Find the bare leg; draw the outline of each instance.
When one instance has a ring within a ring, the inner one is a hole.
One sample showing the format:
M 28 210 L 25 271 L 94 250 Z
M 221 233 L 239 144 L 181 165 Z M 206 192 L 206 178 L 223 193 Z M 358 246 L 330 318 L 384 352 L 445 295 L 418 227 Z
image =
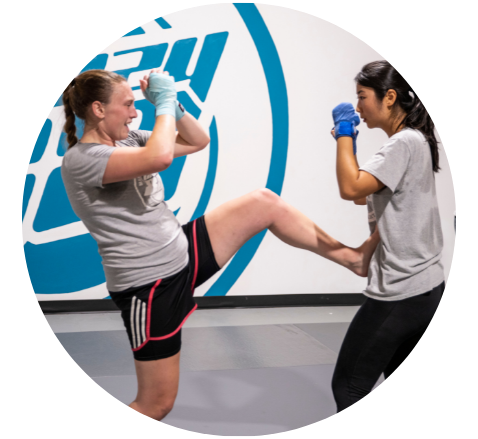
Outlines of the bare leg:
M 380 239 L 378 232 L 369 237 L 359 248 L 353 249 L 344 245 L 327 234 L 307 217 L 299 211 L 282 200 L 279 196 L 267 189 L 260 189 L 224 204 L 205 215 L 205 219 L 211 243 L 218 264 L 221 268 L 239 249 L 247 241 L 262 230 L 267 229 L 284 242 L 292 246 L 308 250 L 339 264 L 349 269 L 359 276 L 367 276 L 369 262 Z
M 154 419 L 159 420 L 163 419 L 172 409 L 177 395 L 179 380 L 179 363 L 180 353 L 171 357 L 163 359 L 150 361 L 139 361 L 135 360 L 135 364 L 138 383 L 138 392 L 136 398 L 129 406 L 139 412 Z

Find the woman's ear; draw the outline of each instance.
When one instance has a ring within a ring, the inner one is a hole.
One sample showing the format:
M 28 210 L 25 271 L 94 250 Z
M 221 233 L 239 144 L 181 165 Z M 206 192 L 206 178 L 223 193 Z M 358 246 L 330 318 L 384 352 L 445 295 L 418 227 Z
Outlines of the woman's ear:
M 389 89 L 386 93 L 384 97 L 383 102 L 386 106 L 390 108 L 391 107 L 395 104 L 397 97 L 397 92 L 393 89 Z
M 94 101 L 91 105 L 91 109 L 94 116 L 100 119 L 103 119 L 105 116 L 105 111 L 104 107 L 102 103 L 98 101 Z

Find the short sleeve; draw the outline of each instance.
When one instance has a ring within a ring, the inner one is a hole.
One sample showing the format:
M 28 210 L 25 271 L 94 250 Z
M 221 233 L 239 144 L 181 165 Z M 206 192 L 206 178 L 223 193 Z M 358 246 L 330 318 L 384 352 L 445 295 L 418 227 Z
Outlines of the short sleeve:
M 129 133 L 128 139 L 124 141 L 118 142 L 125 145 L 126 146 L 135 146 L 144 147 L 149 139 L 152 133 L 151 131 L 143 130 L 134 130 Z
M 408 146 L 405 140 L 399 137 L 395 138 L 392 137 L 367 163 L 358 169 L 368 172 L 379 180 L 393 192 L 395 192 L 408 167 L 411 154 Z
M 103 187 L 102 183 L 105 170 L 110 156 L 114 151 L 116 147 L 100 144 L 79 144 L 71 148 L 65 156 L 65 161 L 66 169 L 75 182 L 84 186 L 91 187 Z

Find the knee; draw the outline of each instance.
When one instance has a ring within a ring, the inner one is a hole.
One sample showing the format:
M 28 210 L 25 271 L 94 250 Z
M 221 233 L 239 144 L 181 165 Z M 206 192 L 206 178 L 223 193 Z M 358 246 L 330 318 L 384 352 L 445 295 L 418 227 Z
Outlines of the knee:
M 174 399 L 164 399 L 153 402 L 149 401 L 137 400 L 130 404 L 130 407 L 141 413 L 159 421 L 161 420 L 170 413 L 174 406 Z
M 157 420 L 161 420 L 170 413 L 174 406 L 174 400 L 169 400 L 171 401 L 162 401 L 158 404 L 157 404 L 153 407 L 152 408 L 152 417 Z
M 281 202 L 282 202 L 281 198 L 277 194 L 270 190 L 266 188 L 256 189 L 252 194 L 254 199 L 262 208 L 267 207 L 275 207 L 280 206 Z

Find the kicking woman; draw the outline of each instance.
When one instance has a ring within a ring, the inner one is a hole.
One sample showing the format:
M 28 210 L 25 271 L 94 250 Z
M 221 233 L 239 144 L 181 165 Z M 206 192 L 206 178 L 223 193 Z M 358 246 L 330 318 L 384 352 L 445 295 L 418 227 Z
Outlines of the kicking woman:
M 113 300 L 120 309 L 133 351 L 138 382 L 138 394 L 130 407 L 159 421 L 172 409 L 178 390 L 181 326 L 196 307 L 193 297 L 194 289 L 213 275 L 252 237 L 266 228 L 287 244 L 314 252 L 351 270 L 358 275 L 366 276 L 370 259 L 379 239 L 378 234 L 368 238 L 359 249 L 350 249 L 329 236 L 305 216 L 268 189 L 260 189 L 224 204 L 182 227 L 164 201 L 164 189 L 158 172 L 165 170 L 176 157 L 198 152 L 208 145 L 210 139 L 198 122 L 178 104 L 174 81 L 168 74 L 156 69 L 140 81 L 141 90 L 157 110 L 153 131 L 130 131 L 128 126 L 137 115 L 132 89 L 122 76 L 103 70 L 89 70 L 77 76 L 65 90 L 63 100 L 66 117 L 65 129 L 69 145 L 62 164 L 62 177 L 72 207 L 97 242 L 105 273 L 107 286 Z M 76 136 L 75 116 L 85 121 L 84 133 L 79 141 Z
M 335 128 L 332 133 L 337 140 L 337 176 L 341 197 L 368 206 L 371 230 L 378 228 L 381 239 L 371 260 L 368 276 L 368 284 L 364 292 L 367 298 L 351 323 L 340 351 L 333 378 L 332 387 L 338 411 L 345 409 L 369 393 L 382 373 L 387 377 L 395 371 L 416 345 L 433 317 L 444 290 L 444 273 L 441 257 L 443 240 L 436 194 L 434 173 L 439 171 L 439 154 L 433 123 L 424 106 L 403 77 L 386 60 L 368 63 L 355 78 L 358 101 L 356 109 L 368 128 L 381 128 L 390 138 L 364 166 L 359 167 L 355 157 L 356 126 L 360 121 L 351 104 L 341 104 L 333 110 Z

